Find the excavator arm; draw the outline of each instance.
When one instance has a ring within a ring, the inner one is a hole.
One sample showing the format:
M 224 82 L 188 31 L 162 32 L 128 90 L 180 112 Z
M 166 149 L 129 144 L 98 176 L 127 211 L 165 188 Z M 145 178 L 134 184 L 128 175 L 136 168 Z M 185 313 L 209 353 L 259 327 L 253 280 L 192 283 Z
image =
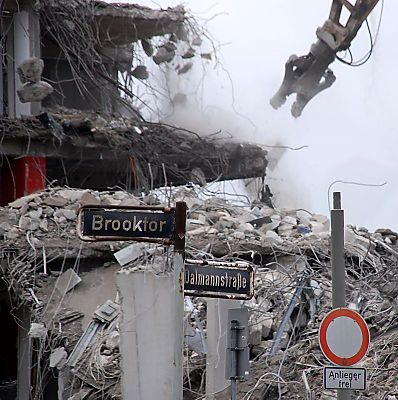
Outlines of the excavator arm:
M 317 41 L 311 45 L 310 52 L 304 56 L 291 55 L 285 65 L 285 75 L 282 84 L 277 92 L 270 101 L 271 106 L 276 109 L 283 105 L 289 95 L 296 93 L 296 99 L 292 106 L 291 112 L 294 117 L 299 117 L 307 103 L 316 95 L 333 84 L 336 78 L 329 66 L 335 59 L 338 52 L 348 49 L 363 23 L 380 0 L 337 0 L 333 0 L 329 16 L 324 25 L 316 30 Z M 344 25 L 341 21 L 342 17 L 343 7 L 350 13 Z

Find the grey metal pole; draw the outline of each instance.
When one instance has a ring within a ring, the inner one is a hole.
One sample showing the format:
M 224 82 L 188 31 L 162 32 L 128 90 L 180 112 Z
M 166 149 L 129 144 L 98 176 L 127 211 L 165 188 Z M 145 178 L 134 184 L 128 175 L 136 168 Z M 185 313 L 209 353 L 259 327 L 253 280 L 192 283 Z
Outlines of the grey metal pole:
M 333 192 L 333 208 L 331 211 L 331 245 L 332 267 L 332 304 L 333 308 L 345 307 L 345 269 L 344 246 L 344 212 L 341 208 L 341 196 L 340 192 Z
M 232 370 L 231 387 L 231 400 L 236 400 L 237 396 L 237 383 L 238 367 L 238 363 L 236 350 L 238 346 L 238 340 L 237 338 L 238 332 L 235 328 L 231 332 L 231 348 L 235 349 L 231 352 L 231 360 L 233 371 Z M 232 324 L 232 328 L 233 328 L 239 325 L 239 322 L 233 320 Z
M 344 244 L 344 212 L 341 208 L 341 192 L 333 192 L 333 208 L 331 211 L 331 240 L 332 274 L 332 304 L 333 308 L 345 307 L 346 303 L 345 298 L 345 267 Z M 351 397 L 351 391 L 338 389 L 337 392 L 337 400 L 349 400 Z
M 237 398 L 237 382 L 235 378 L 234 378 L 232 379 L 231 380 L 231 400 L 236 400 Z

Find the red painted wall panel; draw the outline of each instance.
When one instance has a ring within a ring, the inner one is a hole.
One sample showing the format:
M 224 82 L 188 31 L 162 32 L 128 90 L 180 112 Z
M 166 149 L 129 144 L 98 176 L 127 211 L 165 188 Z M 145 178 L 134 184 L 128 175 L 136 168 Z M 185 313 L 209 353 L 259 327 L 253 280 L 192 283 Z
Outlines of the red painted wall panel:
M 3 165 L 1 168 L 1 184 L 0 203 L 3 206 L 16 199 L 24 196 L 44 189 L 46 184 L 45 180 L 46 172 L 46 161 L 45 157 L 35 157 L 28 156 L 15 159 L 9 159 L 9 162 L 3 157 Z

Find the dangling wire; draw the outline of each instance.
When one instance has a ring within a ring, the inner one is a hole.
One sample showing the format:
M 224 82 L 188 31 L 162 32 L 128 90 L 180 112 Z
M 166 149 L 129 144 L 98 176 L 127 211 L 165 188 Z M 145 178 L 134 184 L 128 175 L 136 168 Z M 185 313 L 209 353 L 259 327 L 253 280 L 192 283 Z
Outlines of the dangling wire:
M 382 0 L 381 3 L 381 8 L 380 13 L 379 20 L 374 40 L 373 39 L 371 31 L 369 24 L 368 19 L 365 20 L 370 40 L 370 49 L 368 53 L 358 60 L 354 62 L 353 60 L 353 56 L 351 51 L 348 47 L 348 51 L 350 55 L 350 61 L 347 61 L 342 58 L 341 58 L 336 55 L 336 58 L 341 62 L 352 67 L 358 67 L 364 65 L 370 58 L 373 52 L 374 47 L 377 41 L 381 25 L 383 15 L 384 7 L 384 0 Z

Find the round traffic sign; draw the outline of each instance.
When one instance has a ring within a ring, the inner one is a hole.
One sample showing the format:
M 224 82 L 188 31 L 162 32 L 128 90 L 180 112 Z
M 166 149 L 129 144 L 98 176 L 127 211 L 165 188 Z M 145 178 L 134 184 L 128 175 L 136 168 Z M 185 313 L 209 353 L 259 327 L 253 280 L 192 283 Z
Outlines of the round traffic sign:
M 338 308 L 331 311 L 325 316 L 320 325 L 319 332 L 319 341 L 322 352 L 328 360 L 337 365 L 346 366 L 350 366 L 356 364 L 366 355 L 370 341 L 370 334 L 366 323 L 362 316 L 357 312 L 347 308 Z

